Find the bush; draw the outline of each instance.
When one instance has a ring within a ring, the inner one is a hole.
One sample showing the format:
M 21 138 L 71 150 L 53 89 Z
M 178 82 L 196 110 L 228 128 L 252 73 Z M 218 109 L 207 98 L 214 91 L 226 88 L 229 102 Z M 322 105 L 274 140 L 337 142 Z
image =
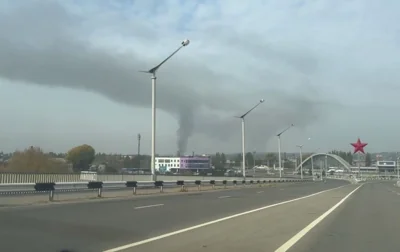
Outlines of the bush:
M 3 168 L 3 171 L 10 172 L 24 172 L 47 173 L 65 173 L 69 172 L 68 165 L 67 163 L 57 159 L 51 158 L 46 154 L 38 147 L 32 147 L 28 148 L 23 151 L 15 151 L 12 156 L 8 163 L 7 167 Z

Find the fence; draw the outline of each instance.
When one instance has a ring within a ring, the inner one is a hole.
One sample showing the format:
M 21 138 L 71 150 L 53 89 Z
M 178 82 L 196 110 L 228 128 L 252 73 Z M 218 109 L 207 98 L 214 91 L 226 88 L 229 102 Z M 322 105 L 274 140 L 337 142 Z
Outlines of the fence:
M 122 174 L 107 174 L 85 173 L 57 174 L 35 173 L 0 173 L 0 184 L 9 183 L 28 183 L 51 182 L 68 182 L 91 181 L 152 181 L 151 175 L 144 175 Z M 167 181 L 188 180 L 214 180 L 235 179 L 235 177 L 207 176 L 192 176 L 158 175 L 157 180 Z M 256 178 L 259 179 L 266 179 L 264 178 Z M 237 176 L 236 179 L 240 179 Z M 278 177 L 273 179 L 279 179 Z
M 313 180 L 309 179 L 305 179 L 301 180 L 291 179 L 268 180 L 264 179 L 265 180 L 195 180 L 159 181 L 98 181 L 76 182 L 49 182 L 27 183 L 6 183 L 0 184 L 0 195 L 31 195 L 35 194 L 48 193 L 50 202 L 53 200 L 55 192 L 72 192 L 97 191 L 98 197 L 102 197 L 103 190 L 112 190 L 131 189 L 135 195 L 138 189 L 150 188 L 159 189 L 161 194 L 164 190 L 164 187 L 168 188 L 171 187 L 180 187 L 182 192 L 185 192 L 185 187 L 192 186 L 196 186 L 200 190 L 202 185 L 208 185 L 213 187 L 217 185 L 222 185 L 225 187 L 229 185 L 235 186 L 238 185 L 260 185 L 270 183 L 306 182 Z

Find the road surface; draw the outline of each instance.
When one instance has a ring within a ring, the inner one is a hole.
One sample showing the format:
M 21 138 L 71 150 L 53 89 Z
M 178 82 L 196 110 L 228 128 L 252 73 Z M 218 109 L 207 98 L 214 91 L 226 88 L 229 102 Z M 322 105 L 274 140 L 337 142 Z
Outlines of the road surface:
M 156 236 L 164 233 L 220 218 L 263 206 L 303 196 L 311 193 L 347 184 L 339 180 L 327 183 L 296 183 L 280 184 L 275 187 L 258 187 L 236 190 L 220 190 L 213 192 L 195 193 L 184 195 L 171 195 L 144 197 L 126 200 L 96 201 L 81 203 L 72 203 L 47 206 L 32 206 L 17 208 L 0 208 L 0 245 L 2 251 L 58 251 L 62 249 L 70 249 L 74 251 L 102 251 L 110 248 Z
M 344 251 L 359 252 L 396 252 L 400 251 L 400 241 L 399 237 L 400 231 L 400 188 L 393 186 L 395 182 L 391 181 L 385 182 L 373 182 L 365 184 L 344 204 L 334 211 L 323 221 L 313 229 L 290 250 L 290 252 L 315 252 L 319 251 L 330 252 Z
M 135 251 L 140 252 L 161 250 L 167 252 L 183 251 L 187 252 L 212 251 L 333 251 L 400 251 L 400 240 L 395 238 L 400 231 L 400 221 L 397 216 L 400 209 L 400 188 L 394 187 L 392 182 L 375 182 L 352 185 L 342 181 L 329 181 L 325 183 L 306 183 L 281 185 L 271 188 L 257 188 L 186 195 L 175 195 L 124 200 L 98 202 L 76 203 L 48 206 L 0 209 L 0 241 L 1 251 L 60 251 L 65 248 L 75 252 L 106 251 L 111 252 L 124 251 Z

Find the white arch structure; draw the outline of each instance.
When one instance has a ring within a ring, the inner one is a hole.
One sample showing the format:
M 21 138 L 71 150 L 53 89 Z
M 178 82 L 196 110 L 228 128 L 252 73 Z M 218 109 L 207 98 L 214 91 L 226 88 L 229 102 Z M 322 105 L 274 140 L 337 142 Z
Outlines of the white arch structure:
M 315 157 L 321 156 L 325 156 L 330 157 L 336 160 L 342 165 L 345 166 L 343 167 L 349 171 L 351 171 L 351 165 L 349 163 L 339 156 L 334 154 L 324 153 L 315 153 L 308 157 L 304 160 L 303 160 L 302 164 L 297 167 L 296 170 L 297 172 L 299 168 L 300 170 L 301 165 L 303 165 L 310 160 Z

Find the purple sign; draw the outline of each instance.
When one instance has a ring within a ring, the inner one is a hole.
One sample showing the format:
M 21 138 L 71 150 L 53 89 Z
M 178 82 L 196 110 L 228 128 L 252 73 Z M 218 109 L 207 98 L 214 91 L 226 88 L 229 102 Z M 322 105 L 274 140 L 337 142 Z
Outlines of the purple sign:
M 211 161 L 209 157 L 181 157 L 180 160 L 180 168 L 183 169 L 210 169 L 211 167 Z

